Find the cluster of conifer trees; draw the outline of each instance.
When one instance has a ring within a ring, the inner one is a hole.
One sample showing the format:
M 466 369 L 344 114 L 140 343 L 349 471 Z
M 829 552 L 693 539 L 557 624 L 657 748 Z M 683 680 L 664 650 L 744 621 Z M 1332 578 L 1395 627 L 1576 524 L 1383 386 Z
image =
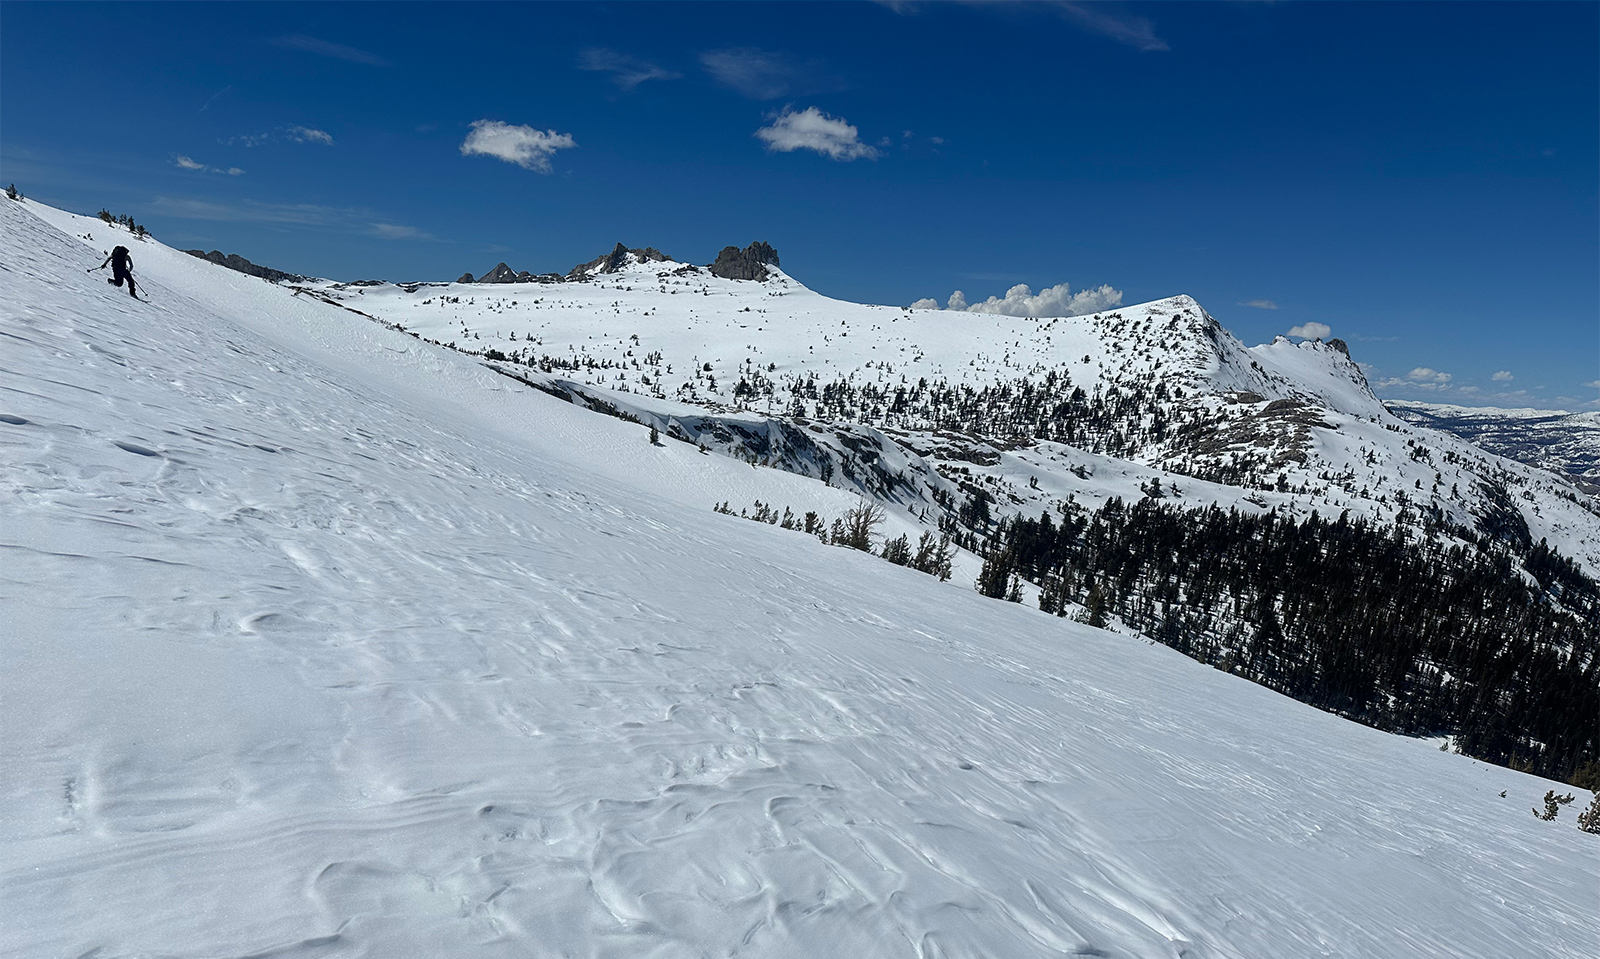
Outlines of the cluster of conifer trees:
M 797 518 L 787 506 L 780 515 L 775 508 L 757 500 L 753 511 L 742 508 L 736 515 L 727 501 L 713 507 L 714 511 L 813 535 L 825 544 L 851 548 L 871 553 L 878 528 L 885 521 L 886 513 L 881 505 L 863 500 L 861 504 L 845 513 L 830 524 L 816 512 L 810 511 Z M 935 536 L 924 530 L 916 544 L 912 545 L 907 534 L 883 541 L 878 555 L 891 564 L 909 567 L 947 581 L 952 576 L 952 563 L 956 550 L 948 535 Z
M 114 216 L 107 210 L 103 208 L 98 214 L 99 218 L 108 224 L 120 225 L 136 236 L 142 237 L 149 235 L 144 226 L 135 222 L 131 216 L 124 214 Z
M 1467 540 L 1448 547 L 1400 526 L 1370 527 L 1361 517 L 1307 518 L 1217 508 L 1178 508 L 1149 497 L 1130 506 L 1117 498 L 1091 513 L 1071 503 L 1055 517 L 1003 519 L 991 537 L 980 588 L 994 596 L 1013 594 L 1017 576 L 1041 585 L 1041 608 L 1064 615 L 1071 602 L 1087 607 L 1089 622 L 1103 623 L 1109 613 L 1162 643 L 1313 705 L 1382 729 L 1411 734 L 1450 735 L 1463 754 L 1565 780 L 1596 759 L 1600 690 L 1600 586 L 1543 542 L 1527 547 L 1457 529 Z

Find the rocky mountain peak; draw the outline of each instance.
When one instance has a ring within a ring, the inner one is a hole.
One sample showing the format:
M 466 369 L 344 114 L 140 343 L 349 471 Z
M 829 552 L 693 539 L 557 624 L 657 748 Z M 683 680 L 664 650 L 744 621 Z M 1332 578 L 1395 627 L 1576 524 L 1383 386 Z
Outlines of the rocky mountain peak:
M 517 273 L 504 262 L 500 262 L 494 269 L 478 278 L 477 283 L 510 283 L 516 281 Z
M 640 248 L 628 248 L 619 241 L 610 253 L 574 267 L 567 275 L 570 279 L 578 279 L 586 276 L 616 273 L 633 263 L 669 261 L 671 257 L 652 247 Z
M 726 246 L 709 267 L 713 275 L 727 279 L 763 281 L 769 274 L 766 266 L 779 266 L 779 258 L 775 248 L 763 241 L 755 241 L 742 250 L 734 246 Z

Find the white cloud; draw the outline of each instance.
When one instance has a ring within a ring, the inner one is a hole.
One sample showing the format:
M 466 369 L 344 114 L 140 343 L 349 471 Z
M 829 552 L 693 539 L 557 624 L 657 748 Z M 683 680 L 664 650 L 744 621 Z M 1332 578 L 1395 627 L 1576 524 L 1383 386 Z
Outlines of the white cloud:
M 499 121 L 482 119 L 471 123 L 472 131 L 459 148 L 462 155 L 486 155 L 532 170 L 547 174 L 551 172 L 550 158 L 557 150 L 575 147 L 576 143 L 569 134 L 557 133 L 553 130 L 541 131 L 525 125 L 512 125 Z
M 821 61 L 812 60 L 801 63 L 783 54 L 747 47 L 703 52 L 699 58 L 702 65 L 719 83 L 751 99 L 768 100 L 791 95 L 805 95 L 843 89 L 843 83 L 829 72 Z
M 987 300 L 971 304 L 965 308 L 971 312 L 1033 317 L 1057 317 L 1090 314 L 1121 305 L 1123 293 L 1107 285 L 1072 293 L 1065 282 L 1042 290 L 1036 296 L 1025 283 L 1012 286 L 1003 298 L 990 296 Z
M 315 143 L 332 146 L 334 141 L 331 135 L 322 130 L 300 126 L 292 126 L 286 129 L 286 135 L 295 143 Z
M 1312 321 L 1295 326 L 1288 331 L 1288 336 L 1306 339 L 1314 339 L 1327 338 L 1331 333 L 1331 327 L 1326 324 Z
M 1275 302 L 1267 299 L 1255 299 L 1248 301 L 1243 301 L 1239 305 L 1260 309 L 1275 310 L 1279 308 Z
M 242 175 L 245 171 L 237 167 L 221 168 L 208 165 L 194 160 L 190 157 L 183 155 L 174 155 L 172 162 L 182 169 L 201 172 L 208 172 L 233 176 Z
M 578 59 L 578 68 L 587 71 L 610 73 L 614 82 L 623 90 L 632 90 L 640 84 L 652 80 L 667 80 L 679 78 L 681 74 L 663 68 L 644 60 L 606 48 L 589 48 L 580 52 Z
M 962 290 L 955 290 L 948 299 L 946 310 L 1028 317 L 1058 317 L 1084 315 L 1099 312 L 1121 305 L 1123 293 L 1107 285 L 1072 293 L 1068 284 L 1063 283 L 1041 290 L 1036 296 L 1027 284 L 1018 284 L 1010 288 L 1004 297 L 993 297 L 970 304 Z M 936 300 L 927 297 L 912 304 L 913 308 L 939 308 Z
M 1453 378 L 1452 374 L 1435 370 L 1425 367 L 1416 367 L 1407 374 L 1407 379 L 1415 383 L 1448 384 Z
M 1494 382 L 1511 382 L 1514 378 L 1513 374 L 1508 371 L 1502 370 L 1494 373 L 1491 378 Z
M 1581 384 L 1586 387 L 1600 389 L 1600 379 L 1592 381 Z
M 769 150 L 776 152 L 791 152 L 802 149 L 812 150 L 838 161 L 848 161 L 860 158 L 874 159 L 880 155 L 877 149 L 860 141 L 857 128 L 842 119 L 829 116 L 813 106 L 799 112 L 787 109 L 773 118 L 772 125 L 758 129 L 754 135 L 765 142 Z

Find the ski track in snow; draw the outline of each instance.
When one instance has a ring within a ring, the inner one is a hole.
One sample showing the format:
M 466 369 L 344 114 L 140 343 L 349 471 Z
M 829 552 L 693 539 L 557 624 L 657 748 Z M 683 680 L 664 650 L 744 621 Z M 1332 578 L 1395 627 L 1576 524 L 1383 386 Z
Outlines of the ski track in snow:
M 797 478 L 700 455 L 682 444 L 646 447 L 640 428 L 585 413 L 348 313 L 148 243 L 134 250 L 151 303 L 136 303 L 84 271 L 102 256 L 11 203 L 0 203 L 0 595 L 6 627 L 0 650 L 0 954 L 20 956 L 1188 956 L 1585 956 L 1598 940 L 1596 838 L 1525 812 L 1551 784 L 1347 723 L 1155 647 L 1001 602 L 801 535 L 709 512 L 719 499 L 821 505 L 833 516 L 853 500 Z

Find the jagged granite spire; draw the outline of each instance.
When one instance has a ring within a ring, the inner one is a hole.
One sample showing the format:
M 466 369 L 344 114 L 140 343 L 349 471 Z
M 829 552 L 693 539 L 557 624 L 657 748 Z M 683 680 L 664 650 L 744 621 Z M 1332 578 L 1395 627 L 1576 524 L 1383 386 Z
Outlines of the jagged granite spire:
M 768 275 L 767 265 L 779 266 L 779 258 L 775 249 L 764 241 L 756 241 L 741 251 L 737 247 L 729 246 L 724 248 L 710 267 L 711 273 L 722 278 L 744 280 L 765 280 Z

